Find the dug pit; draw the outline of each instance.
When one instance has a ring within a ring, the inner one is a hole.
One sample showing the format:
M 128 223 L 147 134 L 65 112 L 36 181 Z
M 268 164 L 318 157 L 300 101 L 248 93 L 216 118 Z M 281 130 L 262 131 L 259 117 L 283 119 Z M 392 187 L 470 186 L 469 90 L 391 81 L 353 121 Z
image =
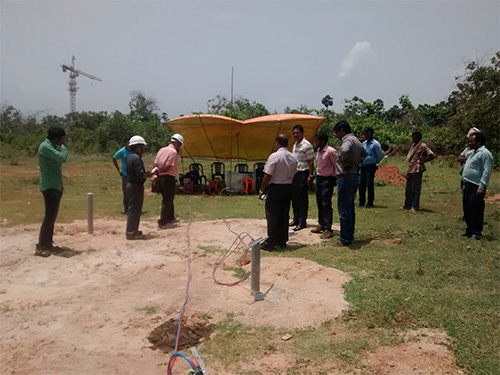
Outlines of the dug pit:
M 159 350 L 165 353 L 172 353 L 175 349 L 178 327 L 178 319 L 170 319 L 154 329 L 147 338 L 152 345 L 152 349 Z M 179 343 L 177 350 L 180 351 L 194 347 L 203 341 L 209 338 L 214 329 L 214 325 L 200 322 L 193 322 L 189 323 L 184 320 L 180 331 Z

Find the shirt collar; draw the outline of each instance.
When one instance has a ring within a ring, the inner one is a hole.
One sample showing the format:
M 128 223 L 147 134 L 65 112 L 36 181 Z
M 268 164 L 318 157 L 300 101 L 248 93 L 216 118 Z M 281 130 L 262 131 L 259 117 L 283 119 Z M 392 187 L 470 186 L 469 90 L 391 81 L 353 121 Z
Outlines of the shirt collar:
M 342 136 L 342 140 L 343 142 L 346 138 L 351 136 L 352 134 L 353 133 L 350 133 L 346 134 L 343 138 Z

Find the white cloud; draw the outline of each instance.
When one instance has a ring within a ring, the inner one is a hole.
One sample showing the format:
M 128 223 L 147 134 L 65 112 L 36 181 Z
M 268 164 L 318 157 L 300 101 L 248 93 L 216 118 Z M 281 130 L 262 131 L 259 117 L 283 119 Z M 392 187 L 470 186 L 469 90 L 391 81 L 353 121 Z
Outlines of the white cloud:
M 362 61 L 372 55 L 373 51 L 369 42 L 365 41 L 363 42 L 357 42 L 354 46 L 350 51 L 348 56 L 343 60 L 338 77 L 342 78 L 349 74 L 352 69 Z

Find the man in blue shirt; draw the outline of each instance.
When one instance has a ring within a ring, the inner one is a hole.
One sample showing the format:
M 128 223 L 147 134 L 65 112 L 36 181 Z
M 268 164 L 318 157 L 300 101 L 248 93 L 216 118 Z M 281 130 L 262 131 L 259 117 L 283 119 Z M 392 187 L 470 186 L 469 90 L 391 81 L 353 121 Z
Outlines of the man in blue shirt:
M 130 153 L 129 142 L 129 137 L 123 139 L 123 144 L 124 146 L 115 153 L 112 160 L 113 164 L 120 175 L 122 179 L 122 188 L 123 196 L 124 214 L 127 214 L 128 208 L 128 200 L 126 197 L 126 192 L 127 176 L 126 167 L 127 157 Z M 121 161 L 121 171 L 116 160 L 120 159 Z
M 464 166 L 462 174 L 463 190 L 463 208 L 467 229 L 460 235 L 476 240 L 480 240 L 482 232 L 483 226 L 485 204 L 484 200 L 486 188 L 488 185 L 492 169 L 493 157 L 491 152 L 485 148 L 485 135 L 482 133 L 473 133 L 468 139 L 468 145 L 474 151 L 467 159 Z
M 377 140 L 373 138 L 374 132 L 372 128 L 368 128 L 363 131 L 362 136 L 365 140 L 362 144 L 363 148 L 367 151 L 367 156 L 364 160 L 360 170 L 359 199 L 359 206 L 365 206 L 365 202 L 367 208 L 372 208 L 374 200 L 374 181 L 375 173 L 378 168 L 376 164 L 382 160 L 383 154 L 381 146 Z M 366 190 L 368 190 L 368 201 L 366 201 Z

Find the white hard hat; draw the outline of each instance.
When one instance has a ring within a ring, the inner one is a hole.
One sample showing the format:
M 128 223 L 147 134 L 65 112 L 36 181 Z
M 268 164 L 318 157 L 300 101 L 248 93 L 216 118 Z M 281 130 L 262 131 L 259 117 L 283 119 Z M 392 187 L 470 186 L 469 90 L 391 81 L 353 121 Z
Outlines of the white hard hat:
M 136 135 L 136 136 L 131 137 L 129 141 L 129 146 L 138 145 L 144 145 L 148 144 L 146 143 L 144 138 L 140 136 Z
M 172 134 L 171 141 L 175 141 L 181 144 L 182 146 L 184 143 L 184 139 L 182 135 L 178 134 L 174 134 L 173 136 Z

